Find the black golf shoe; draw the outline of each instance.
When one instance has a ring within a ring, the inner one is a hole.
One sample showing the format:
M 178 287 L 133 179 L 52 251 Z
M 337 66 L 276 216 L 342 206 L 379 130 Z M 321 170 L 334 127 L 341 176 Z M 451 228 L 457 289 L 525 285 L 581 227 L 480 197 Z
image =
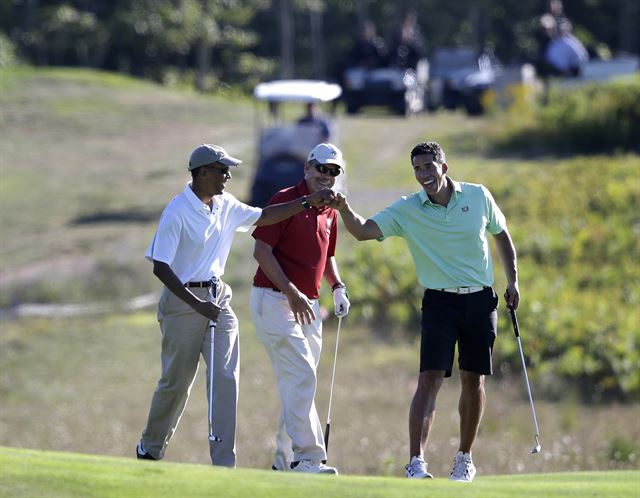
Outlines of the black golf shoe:
M 144 451 L 140 442 L 136 447 L 136 455 L 137 459 L 148 460 L 157 461 L 158 459 L 154 457 L 145 451 Z

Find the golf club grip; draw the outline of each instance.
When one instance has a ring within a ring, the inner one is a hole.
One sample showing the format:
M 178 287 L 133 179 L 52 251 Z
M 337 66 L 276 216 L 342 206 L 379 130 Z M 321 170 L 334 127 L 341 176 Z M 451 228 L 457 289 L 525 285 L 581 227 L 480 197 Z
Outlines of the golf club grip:
M 328 452 L 328 448 L 330 431 L 330 422 L 327 422 L 325 430 L 324 438 L 325 446 L 325 452 L 329 453 Z
M 509 308 L 509 310 L 511 317 L 513 325 L 514 333 L 517 338 L 520 337 L 518 323 L 516 313 L 514 309 L 513 308 Z

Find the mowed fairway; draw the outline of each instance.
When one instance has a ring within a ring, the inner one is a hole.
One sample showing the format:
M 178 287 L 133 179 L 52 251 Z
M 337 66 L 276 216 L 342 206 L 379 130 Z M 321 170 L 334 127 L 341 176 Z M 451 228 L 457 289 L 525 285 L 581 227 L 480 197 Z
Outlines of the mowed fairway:
M 340 476 L 316 476 L 243 469 L 230 470 L 201 465 L 167 463 L 141 462 L 125 459 L 68 453 L 22 450 L 0 447 L 0 465 L 2 472 L 0 483 L 0 496 L 16 498 L 27 497 L 155 497 L 164 496 L 179 497 L 216 496 L 228 498 L 323 498 L 327 497 L 382 498 L 442 498 L 451 497 L 496 498 L 519 497 L 536 498 L 577 497 L 628 498 L 637 496 L 640 483 L 640 471 L 585 472 L 508 476 L 483 476 L 470 485 L 451 482 L 445 479 L 415 481 L 399 478 Z

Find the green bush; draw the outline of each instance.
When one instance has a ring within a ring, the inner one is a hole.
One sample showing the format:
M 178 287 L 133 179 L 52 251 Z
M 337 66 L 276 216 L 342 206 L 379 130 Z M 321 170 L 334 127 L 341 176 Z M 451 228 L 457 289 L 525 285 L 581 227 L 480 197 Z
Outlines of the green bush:
M 15 65 L 19 63 L 14 44 L 12 42 L 4 33 L 0 32 L 0 68 L 10 67 Z
M 590 154 L 618 151 L 640 151 L 640 78 L 635 76 L 630 79 L 623 79 L 602 84 L 595 83 L 571 89 L 552 87 L 547 105 L 541 106 L 534 112 L 532 119 L 526 115 L 510 116 L 510 126 L 503 128 L 508 130 L 505 135 L 496 140 L 495 147 L 499 150 L 529 151 L 535 153 L 575 154 L 577 153 Z

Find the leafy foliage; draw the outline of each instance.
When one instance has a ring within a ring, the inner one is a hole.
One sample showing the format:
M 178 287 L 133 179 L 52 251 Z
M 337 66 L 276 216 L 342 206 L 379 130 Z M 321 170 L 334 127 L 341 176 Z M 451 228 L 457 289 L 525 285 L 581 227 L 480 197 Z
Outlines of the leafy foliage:
M 566 154 L 579 152 L 589 154 L 620 150 L 640 152 L 640 79 L 635 77 L 603 84 L 591 84 L 580 88 L 572 89 L 553 88 L 550 94 L 548 104 L 537 109 L 532 116 L 521 114 L 511 117 L 511 126 L 506 136 L 497 142 L 498 149 Z
M 15 0 L 0 2 L 0 30 L 9 36 L 27 62 L 39 65 L 80 65 L 120 71 L 164 81 L 164 73 L 170 71 L 188 74 L 200 66 L 205 56 L 211 59 L 211 79 L 249 89 L 254 80 L 277 76 L 277 61 L 281 48 L 282 13 L 284 8 L 291 23 L 297 77 L 336 77 L 342 61 L 356 39 L 359 25 L 366 19 L 372 19 L 388 46 L 392 43 L 404 14 L 410 9 L 418 13 L 418 24 L 425 37 L 424 48 L 428 54 L 442 45 L 491 46 L 503 62 L 528 60 L 539 50 L 536 34 L 538 16 L 544 11 L 543 2 L 523 2 L 519 0 L 450 0 L 444 4 L 437 0 L 390 1 L 301 0 L 282 2 L 255 0 L 48 0 L 33 1 Z M 638 52 L 640 46 L 632 20 L 638 13 L 637 1 L 621 0 L 614 6 L 602 1 L 564 0 L 565 13 L 574 22 L 576 34 L 593 50 Z M 243 58 L 243 68 L 235 63 Z M 254 62 L 250 70 L 245 66 Z
M 17 64 L 18 60 L 16 56 L 16 52 L 14 44 L 11 41 L 6 35 L 0 32 L 0 68 L 12 66 Z

